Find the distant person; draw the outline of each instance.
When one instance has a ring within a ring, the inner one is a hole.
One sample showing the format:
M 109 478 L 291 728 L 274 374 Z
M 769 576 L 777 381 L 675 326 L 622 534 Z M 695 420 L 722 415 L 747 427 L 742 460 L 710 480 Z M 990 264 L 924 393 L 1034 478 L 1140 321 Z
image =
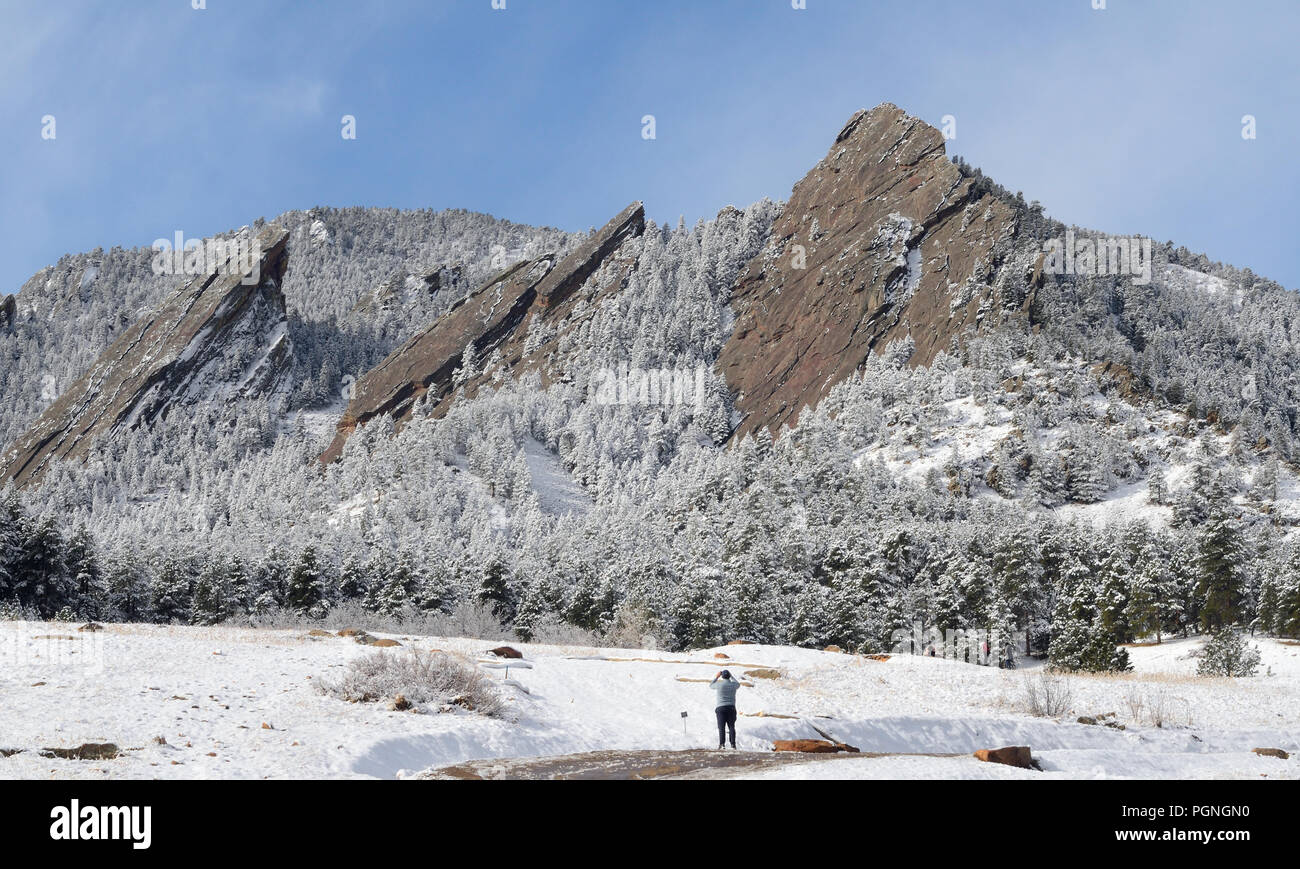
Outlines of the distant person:
M 737 711 L 735 703 L 736 694 L 741 684 L 728 670 L 721 670 L 709 684 L 715 692 L 716 701 L 715 710 L 719 735 L 719 749 L 725 749 L 727 731 L 729 731 L 731 749 L 736 749 L 736 731 Z

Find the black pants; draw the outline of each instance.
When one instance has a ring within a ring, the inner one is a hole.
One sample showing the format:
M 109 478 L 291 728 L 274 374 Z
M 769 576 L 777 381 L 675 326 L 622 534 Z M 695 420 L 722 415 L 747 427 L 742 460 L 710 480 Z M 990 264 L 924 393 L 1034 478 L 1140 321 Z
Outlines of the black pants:
M 723 747 L 727 730 L 730 730 L 730 744 L 732 748 L 736 748 L 736 732 L 737 710 L 734 705 L 717 707 L 715 711 L 717 720 L 719 736 L 719 747 Z

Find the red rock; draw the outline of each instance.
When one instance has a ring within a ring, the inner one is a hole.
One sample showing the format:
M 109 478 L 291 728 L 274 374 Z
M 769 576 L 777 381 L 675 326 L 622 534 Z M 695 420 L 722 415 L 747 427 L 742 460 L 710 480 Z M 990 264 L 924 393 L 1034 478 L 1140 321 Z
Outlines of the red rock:
M 472 344 L 480 360 L 497 351 L 516 377 L 528 369 L 539 369 L 544 353 L 525 354 L 524 341 L 533 322 L 562 323 L 574 306 L 570 296 L 611 259 L 627 238 L 641 235 L 645 225 L 644 210 L 640 202 L 631 204 L 582 245 L 560 261 L 554 254 L 515 264 L 461 302 L 390 355 L 356 383 L 354 396 L 339 422 L 336 436 L 320 459 L 326 464 L 338 458 L 354 430 L 381 416 L 392 417 L 399 427 L 409 418 L 417 400 L 423 400 L 431 416 L 444 416 L 459 387 L 472 397 L 484 378 L 474 376 L 458 387 L 452 380 L 457 369 L 463 366 L 466 348 Z
M 846 747 L 826 740 L 808 739 L 797 739 L 793 740 L 774 740 L 774 751 L 781 752 L 822 753 L 838 753 L 847 751 Z
M 975 752 L 974 756 L 981 761 L 1001 764 L 1028 769 L 1035 769 L 1030 747 L 1025 746 L 1014 746 L 997 749 L 983 749 Z
M 233 335 L 249 333 L 238 340 L 258 343 L 248 348 L 266 356 L 264 365 L 238 389 L 230 389 L 232 399 L 261 393 L 275 383 L 288 360 L 290 347 L 286 331 L 279 326 L 285 321 L 285 302 L 280 286 L 288 264 L 288 231 L 274 224 L 266 226 L 256 238 L 262 253 L 255 267 L 258 280 L 251 285 L 242 282 L 254 272 L 211 272 L 196 277 L 167 297 L 159 306 L 126 329 L 81 378 L 67 389 L 0 458 L 0 480 L 13 479 L 20 488 L 42 477 L 52 460 L 84 459 L 96 439 L 123 427 L 130 428 L 154 420 L 187 399 L 192 388 L 197 395 L 209 394 L 198 379 L 210 376 L 206 369 L 232 350 Z
M 981 322 L 981 307 L 999 317 L 1004 310 L 1021 307 L 1023 300 L 1002 301 L 987 283 L 1012 241 L 1016 223 L 1012 209 L 1001 200 L 976 192 L 974 185 L 946 156 L 941 132 L 888 103 L 852 116 L 823 160 L 796 185 L 764 249 L 743 269 L 730 295 L 737 323 L 716 364 L 737 396 L 736 408 L 746 415 L 732 437 L 740 437 L 766 427 L 775 435 L 783 425 L 794 425 L 802 409 L 823 399 L 833 386 L 856 372 L 870 353 L 908 336 L 916 343 L 910 364 L 927 364 L 965 328 Z

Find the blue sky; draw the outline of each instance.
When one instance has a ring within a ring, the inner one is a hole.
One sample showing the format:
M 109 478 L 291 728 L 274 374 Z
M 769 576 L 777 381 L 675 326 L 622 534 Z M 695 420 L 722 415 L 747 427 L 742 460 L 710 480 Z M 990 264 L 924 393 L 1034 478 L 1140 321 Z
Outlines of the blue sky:
M 631 200 L 642 199 L 656 221 L 695 220 L 767 196 L 778 199 L 820 158 L 852 111 L 888 100 L 937 126 L 947 113 L 957 118 L 957 137 L 948 147 L 1062 220 L 1110 232 L 1152 234 L 1300 288 L 1295 194 L 1300 190 L 1300 3 L 1290 0 L 1111 0 L 1099 11 L 1088 0 L 809 0 L 802 11 L 786 0 L 508 0 L 502 12 L 486 0 L 210 0 L 198 11 L 186 0 L 0 0 L 0 292 L 8 292 L 63 253 L 212 233 L 311 205 L 467 208 L 522 222 L 580 230 L 601 224 Z M 641 139 L 641 117 L 657 118 L 657 140 Z M 1243 141 L 1241 117 L 1256 116 L 1258 138 Z M 358 119 L 354 142 L 339 135 L 345 113 Z M 56 139 L 41 139 L 43 116 L 55 116 Z

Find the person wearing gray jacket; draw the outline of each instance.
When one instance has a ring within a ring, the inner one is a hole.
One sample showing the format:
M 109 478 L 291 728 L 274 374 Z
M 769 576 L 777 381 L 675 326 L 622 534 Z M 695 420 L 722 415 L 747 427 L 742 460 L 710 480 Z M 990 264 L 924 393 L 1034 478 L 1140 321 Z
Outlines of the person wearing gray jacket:
M 721 670 L 709 684 L 714 689 L 716 701 L 715 707 L 719 736 L 719 749 L 725 748 L 725 738 L 729 729 L 731 748 L 736 749 L 736 731 L 737 711 L 735 703 L 736 694 L 741 684 L 728 670 Z

